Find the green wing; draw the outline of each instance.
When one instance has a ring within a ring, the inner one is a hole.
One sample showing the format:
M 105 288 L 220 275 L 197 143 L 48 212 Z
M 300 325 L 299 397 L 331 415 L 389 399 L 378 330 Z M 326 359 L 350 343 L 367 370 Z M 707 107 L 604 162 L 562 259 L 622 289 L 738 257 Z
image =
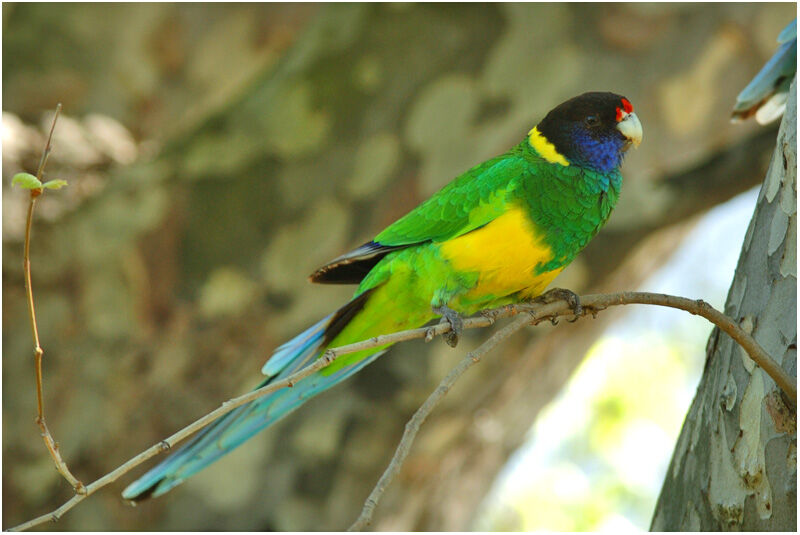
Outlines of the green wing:
M 348 284 L 359 283 L 380 260 L 389 252 L 415 244 L 431 241 L 441 242 L 469 232 L 486 224 L 503 213 L 506 208 L 506 200 L 518 186 L 524 173 L 529 172 L 531 163 L 518 153 L 518 148 L 504 155 L 489 160 L 471 169 L 458 177 L 416 208 L 385 229 L 371 241 L 333 260 L 308 277 L 312 282 L 332 284 Z
M 513 179 L 520 177 L 531 165 L 522 158 L 512 153 L 508 153 L 485 162 L 471 169 L 457 178 L 403 217 L 385 229 L 375 237 L 374 242 L 384 246 L 401 246 L 429 241 L 440 242 L 459 236 L 486 224 L 503 213 L 506 208 L 505 200 L 518 181 Z

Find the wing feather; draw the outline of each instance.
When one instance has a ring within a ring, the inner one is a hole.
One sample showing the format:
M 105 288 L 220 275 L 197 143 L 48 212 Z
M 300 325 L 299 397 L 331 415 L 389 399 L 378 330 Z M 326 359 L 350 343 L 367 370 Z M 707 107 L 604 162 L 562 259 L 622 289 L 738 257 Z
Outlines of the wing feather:
M 313 282 L 326 283 L 359 283 L 382 258 L 393 251 L 420 243 L 445 241 L 482 227 L 506 211 L 506 198 L 514 189 L 520 177 L 531 169 L 530 163 L 521 154 L 521 147 L 519 146 L 508 153 L 482 163 L 461 175 L 414 209 L 378 234 L 375 239 L 335 259 L 319 269 L 308 278 Z

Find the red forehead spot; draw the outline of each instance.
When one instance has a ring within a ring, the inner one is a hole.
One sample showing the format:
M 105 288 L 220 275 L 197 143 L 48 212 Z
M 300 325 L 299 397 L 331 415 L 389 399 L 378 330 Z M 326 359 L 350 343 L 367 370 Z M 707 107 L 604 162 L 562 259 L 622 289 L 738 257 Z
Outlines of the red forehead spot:
M 623 118 L 623 112 L 618 106 L 616 109 L 616 121 L 618 122 L 622 120 Z
M 623 97 L 621 100 L 624 109 L 626 113 L 632 113 L 633 111 L 633 107 L 632 105 L 627 99 Z

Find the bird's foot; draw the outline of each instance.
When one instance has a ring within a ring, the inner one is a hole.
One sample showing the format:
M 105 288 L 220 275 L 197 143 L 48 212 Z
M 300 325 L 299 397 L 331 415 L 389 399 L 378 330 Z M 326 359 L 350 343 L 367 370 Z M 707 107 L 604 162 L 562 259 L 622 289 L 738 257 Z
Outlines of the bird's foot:
M 583 315 L 584 310 L 581 304 L 579 296 L 570 290 L 562 288 L 554 288 L 535 298 L 532 302 L 536 302 L 546 304 L 565 300 L 572 310 L 574 317 L 571 321 L 573 322 Z
M 451 347 L 456 347 L 459 341 L 460 336 L 463 331 L 463 321 L 458 313 L 445 305 L 432 308 L 433 312 L 442 316 L 440 323 L 449 323 L 451 330 L 443 335 L 445 342 Z

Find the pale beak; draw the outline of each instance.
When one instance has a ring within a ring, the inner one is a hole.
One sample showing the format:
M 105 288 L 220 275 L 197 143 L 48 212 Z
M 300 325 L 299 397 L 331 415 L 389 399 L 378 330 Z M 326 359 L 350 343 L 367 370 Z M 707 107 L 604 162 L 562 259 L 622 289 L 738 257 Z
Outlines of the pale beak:
M 641 124 L 636 114 L 632 112 L 633 113 L 625 113 L 622 118 L 617 124 L 617 129 L 619 130 L 629 143 L 636 147 L 641 143 L 643 133 Z

